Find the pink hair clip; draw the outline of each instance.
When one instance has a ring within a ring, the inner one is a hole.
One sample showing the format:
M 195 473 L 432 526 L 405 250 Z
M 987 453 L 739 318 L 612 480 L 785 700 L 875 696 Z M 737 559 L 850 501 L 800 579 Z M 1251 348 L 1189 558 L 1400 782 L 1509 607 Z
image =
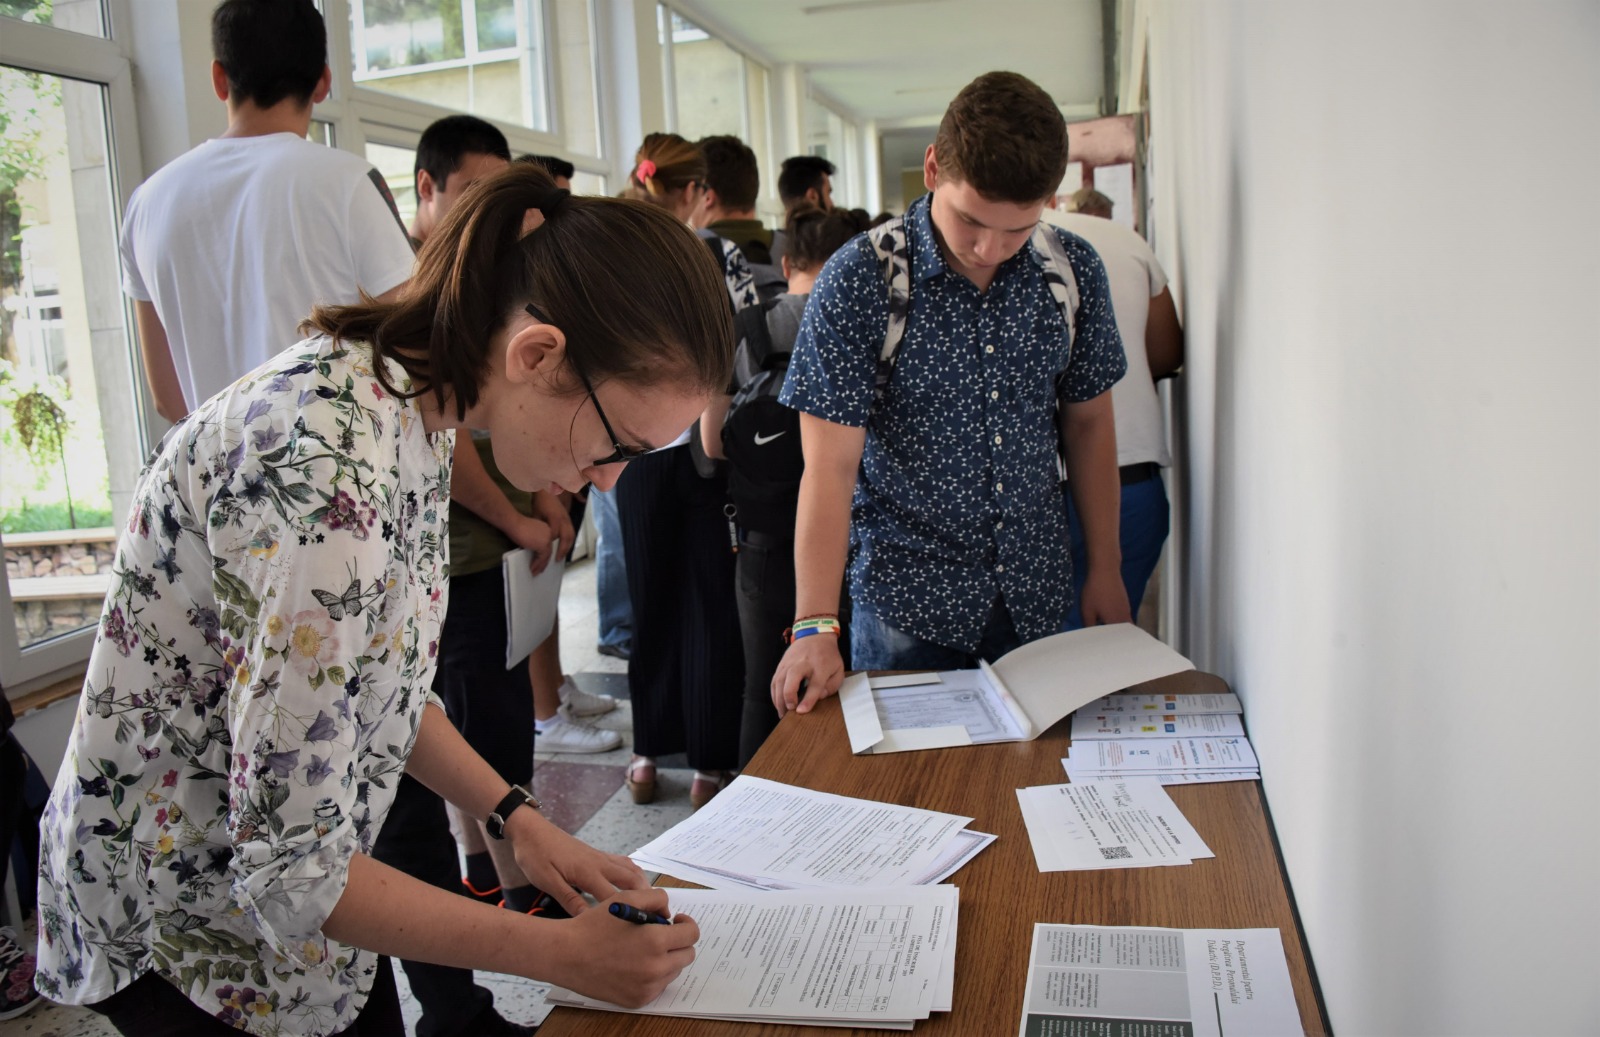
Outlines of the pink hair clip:
M 635 176 L 641 183 L 646 180 L 654 177 L 657 172 L 657 168 L 654 162 L 648 159 L 644 159 L 639 162 L 636 168 Z

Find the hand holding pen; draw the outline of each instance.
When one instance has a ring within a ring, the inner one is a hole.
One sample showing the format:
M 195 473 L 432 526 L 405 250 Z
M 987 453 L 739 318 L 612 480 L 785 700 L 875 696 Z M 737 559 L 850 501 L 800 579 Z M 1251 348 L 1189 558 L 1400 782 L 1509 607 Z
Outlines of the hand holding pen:
M 672 925 L 672 920 L 657 913 L 648 912 L 625 902 L 613 901 L 609 906 L 609 910 L 612 915 L 627 922 L 639 925 L 651 924 Z

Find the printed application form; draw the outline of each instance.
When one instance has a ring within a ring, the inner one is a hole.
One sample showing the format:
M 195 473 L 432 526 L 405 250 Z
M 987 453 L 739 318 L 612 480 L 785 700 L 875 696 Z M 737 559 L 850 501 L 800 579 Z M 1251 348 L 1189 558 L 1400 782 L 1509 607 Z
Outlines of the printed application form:
M 940 881 L 993 841 L 994 836 L 965 831 L 972 818 L 823 793 L 742 774 L 702 809 L 632 854 L 641 866 L 717 888 L 853 888 L 912 885 Z
M 1106 1037 L 1145 1037 L 1156 1034 L 1201 1037 L 1275 1037 L 1303 1033 L 1278 929 L 1203 930 L 1039 924 L 1035 926 L 1019 1037 L 1092 1033 Z
M 934 1011 L 951 1010 L 959 891 L 952 885 L 852 891 L 767 891 L 667 890 L 671 912 L 691 915 L 702 929 L 694 962 L 639 1013 L 752 1021 L 906 1027 Z M 617 1011 L 627 1010 L 556 987 L 547 996 L 553 1003 Z
M 1159 783 L 1154 778 L 1142 777 L 1082 784 L 1042 786 L 1016 790 L 1039 869 L 1044 872 L 1190 864 L 1194 859 L 1214 856 Z

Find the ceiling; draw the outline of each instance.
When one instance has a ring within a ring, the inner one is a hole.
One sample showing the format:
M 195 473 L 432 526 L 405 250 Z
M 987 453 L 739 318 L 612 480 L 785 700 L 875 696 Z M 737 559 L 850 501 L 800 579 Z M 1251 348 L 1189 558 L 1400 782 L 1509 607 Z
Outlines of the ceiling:
M 795 63 L 805 68 L 821 101 L 860 119 L 878 119 L 882 128 L 934 123 L 960 88 L 984 72 L 1003 68 L 1028 76 L 1048 91 L 1070 120 L 1098 115 L 1103 83 L 1101 0 L 678 0 L 674 3 L 689 19 L 767 64 Z

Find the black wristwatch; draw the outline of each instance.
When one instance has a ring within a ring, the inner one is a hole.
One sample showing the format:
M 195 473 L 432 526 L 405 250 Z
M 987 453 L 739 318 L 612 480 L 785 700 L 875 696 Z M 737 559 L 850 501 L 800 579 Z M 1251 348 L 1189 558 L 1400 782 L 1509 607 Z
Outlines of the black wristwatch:
M 512 785 L 510 790 L 484 821 L 484 826 L 488 835 L 497 840 L 504 840 L 506 821 L 514 810 L 524 805 L 530 806 L 536 811 L 542 810 L 542 803 L 530 792 L 518 785 Z

